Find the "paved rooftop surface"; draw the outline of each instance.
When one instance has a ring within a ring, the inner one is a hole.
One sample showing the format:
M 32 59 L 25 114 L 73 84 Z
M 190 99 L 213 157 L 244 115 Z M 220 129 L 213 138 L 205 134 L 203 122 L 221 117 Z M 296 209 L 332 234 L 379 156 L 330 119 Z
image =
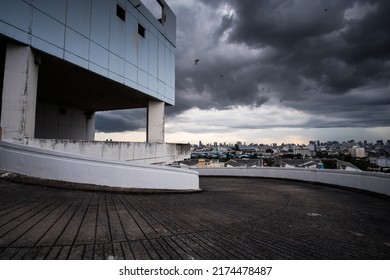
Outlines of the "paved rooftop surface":
M 306 183 L 254 178 L 223 178 L 205 177 L 200 180 L 203 192 L 187 194 L 145 194 L 114 193 L 61 189 L 15 183 L 0 179 L 0 259 L 174 259 L 390 259 L 390 199 L 353 191 Z

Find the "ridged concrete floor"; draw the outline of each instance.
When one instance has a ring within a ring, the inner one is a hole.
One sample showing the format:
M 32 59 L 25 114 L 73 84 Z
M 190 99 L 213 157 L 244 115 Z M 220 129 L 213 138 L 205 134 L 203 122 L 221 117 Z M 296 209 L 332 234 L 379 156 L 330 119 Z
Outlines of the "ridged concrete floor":
M 205 177 L 200 180 L 203 192 L 188 194 L 127 194 L 60 189 L 14 183 L 0 179 L 0 259 L 179 259 L 390 259 L 390 199 L 353 191 L 310 184 L 268 179 L 244 178 L 221 178 Z

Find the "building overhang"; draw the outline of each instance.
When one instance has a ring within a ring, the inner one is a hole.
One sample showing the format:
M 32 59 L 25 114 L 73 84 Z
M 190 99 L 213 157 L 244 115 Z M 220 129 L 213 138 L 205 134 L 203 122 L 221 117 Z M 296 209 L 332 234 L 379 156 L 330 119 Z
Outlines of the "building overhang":
M 136 89 L 120 83 L 68 62 L 45 53 L 39 52 L 38 98 L 38 102 L 53 104 L 80 109 L 87 111 L 100 111 L 141 108 L 147 108 L 149 100 L 159 100 Z

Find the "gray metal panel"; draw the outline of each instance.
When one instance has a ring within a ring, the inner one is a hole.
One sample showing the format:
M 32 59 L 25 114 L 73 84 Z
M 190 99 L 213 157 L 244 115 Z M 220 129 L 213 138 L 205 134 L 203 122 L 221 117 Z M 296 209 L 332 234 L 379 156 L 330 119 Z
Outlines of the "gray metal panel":
M 164 81 L 166 85 L 170 85 L 171 74 L 172 74 L 170 70 L 171 68 L 170 63 L 171 65 L 171 56 L 170 58 L 171 53 L 168 47 L 165 47 L 165 79 Z
M 170 88 L 170 97 L 169 95 L 170 100 L 173 100 L 171 101 L 175 100 L 175 89 L 171 87 Z
M 109 53 L 108 50 L 97 44 L 92 41 L 90 43 L 89 60 L 95 64 L 96 64 L 103 68 L 108 69 Z
M 75 30 L 88 38 L 90 33 L 91 9 L 91 0 L 82 0 L 84 1 L 76 0 L 68 0 L 67 11 L 67 17 L 66 22 L 67 26 Z
M 88 69 L 88 60 L 82 58 L 69 52 L 65 51 L 64 58 L 66 60 L 72 63 L 82 67 L 86 69 Z
M 138 38 L 138 67 L 147 72 L 148 71 L 149 61 L 149 53 L 148 49 L 149 47 L 148 40 L 148 36 L 150 36 L 149 32 L 146 29 L 146 34 L 145 38 L 144 38 L 139 35 Z
M 165 85 L 162 81 L 158 80 L 158 85 L 157 83 L 158 89 L 157 91 L 159 96 L 164 97 L 165 95 Z
M 158 88 L 157 82 L 157 78 L 149 74 L 148 77 L 148 88 L 152 91 L 154 96 L 157 96 Z
M 145 17 L 147 9 L 142 5 L 137 9 L 140 11 L 138 18 L 139 22 L 147 29 L 149 30 L 150 28 L 150 21 Z
M 148 88 L 145 87 L 139 84 L 137 84 L 137 89 L 142 92 L 149 94 L 148 92 Z M 140 71 L 142 71 L 141 69 Z
M 157 28 L 151 24 L 150 25 L 150 29 L 149 29 L 152 34 L 157 37 L 159 36 L 159 32 Z
M 35 9 L 33 12 L 32 33 L 33 36 L 36 36 L 43 40 L 44 40 L 56 46 L 63 48 L 64 46 L 65 30 L 65 26 L 60 23 L 52 18 Z
M 151 33 L 149 33 L 148 42 L 149 40 L 149 73 L 155 77 L 157 77 L 158 67 L 158 39 Z
M 159 41 L 158 46 L 158 79 L 162 81 L 166 80 L 165 79 L 165 45 L 162 43 L 164 42 Z
M 29 36 L 27 32 L 23 32 L 19 29 L 11 25 L 4 23 L 0 21 L 0 27 L 1 33 L 7 36 L 23 43 L 28 44 L 29 42 Z
M 148 87 L 148 74 L 144 71 L 142 71 L 142 70 L 138 68 L 138 85 L 139 85 L 146 88 Z
M 137 83 L 133 81 L 126 79 L 125 80 L 125 85 L 133 88 L 137 89 Z
M 164 89 L 165 93 L 164 96 L 166 97 L 164 98 L 170 99 L 171 93 L 170 87 L 166 84 L 165 85 L 165 91 Z
M 126 2 L 129 0 L 116 0 L 124 9 L 126 6 Z
M 139 0 L 128 0 L 126 4 L 126 8 L 128 12 L 136 18 L 138 19 L 138 17 L 139 11 L 134 7 L 137 6 L 139 4 Z
M 150 32 L 150 22 L 140 13 L 139 12 L 138 20 L 140 24 L 144 27 L 145 27 L 147 33 L 148 33 Z M 149 35 L 147 34 L 146 36 L 147 39 Z
M 56 1 L 50 0 L 33 0 L 32 2 L 31 0 L 32 7 L 33 6 L 50 16 L 64 24 L 65 24 L 66 12 L 66 0 L 54 0 Z
M 116 5 L 115 7 L 115 12 L 113 11 L 111 12 L 110 25 L 110 39 L 109 50 L 119 56 L 124 57 L 125 53 L 125 40 L 126 36 L 125 35 L 126 23 L 116 15 Z
M 12 26 L 22 30 L 25 32 L 28 32 L 30 24 L 30 20 L 31 10 L 30 6 L 22 1 L 18 0 L 13 0 L 12 3 L 6 3 L 8 4 L 3 3 L 1 4 L 0 13 L 0 19 L 5 22 Z
M 66 51 L 70 52 L 78 56 L 87 60 L 89 59 L 89 39 L 76 32 L 71 29 L 67 28 L 66 31 L 65 47 Z
M 124 77 L 125 62 L 123 58 L 114 54 L 110 52 L 109 55 L 109 71 L 112 72 L 116 73 L 116 74 L 121 76 Z
M 112 10 L 113 3 L 109 1 L 92 0 L 91 23 L 91 30 L 90 39 L 99 44 L 108 50 L 109 44 L 110 20 L 110 14 L 112 13 L 106 12 Z
M 137 82 L 137 67 L 130 63 L 126 62 L 125 63 L 125 78 L 134 82 Z
M 130 14 L 128 14 L 128 16 L 126 20 L 126 29 L 125 50 L 125 58 L 126 60 L 134 65 L 137 65 L 138 61 L 138 45 L 137 47 L 138 41 L 138 20 L 135 18 Z M 139 39 L 143 39 L 142 37 Z
M 37 37 L 32 37 L 31 40 L 31 46 L 37 49 L 45 51 L 47 53 L 63 59 L 64 57 L 64 49 L 53 45 L 54 44 L 51 44 L 46 41 L 42 40 Z
M 89 62 L 89 64 L 88 69 L 94 72 L 103 76 L 108 77 L 108 69 L 106 68 L 101 67 L 93 63 Z
M 167 6 L 165 10 L 166 18 L 166 22 L 162 31 L 162 32 L 167 39 L 175 46 L 176 46 L 176 17 L 174 13 L 168 8 Z
M 171 51 L 169 51 L 170 57 L 169 57 L 170 59 L 168 71 L 170 76 L 169 75 L 168 85 L 172 87 L 173 89 L 175 86 L 175 54 Z
M 108 77 L 113 80 L 118 82 L 119 83 L 124 84 L 124 80 L 125 81 L 123 76 L 121 76 L 113 72 L 109 71 L 109 73 Z
M 140 3 L 140 0 L 129 0 L 127 1 L 128 5 L 133 5 L 134 6 Z

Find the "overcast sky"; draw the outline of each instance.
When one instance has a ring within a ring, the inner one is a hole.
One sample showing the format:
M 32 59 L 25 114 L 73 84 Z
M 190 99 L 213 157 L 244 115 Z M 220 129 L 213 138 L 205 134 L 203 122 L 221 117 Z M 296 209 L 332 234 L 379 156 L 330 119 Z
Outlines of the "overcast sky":
M 177 16 L 176 79 L 176 106 L 166 108 L 166 142 L 217 142 L 294 143 L 301 144 L 313 140 L 367 140 L 390 139 L 390 16 L 390 1 L 386 0 L 235 0 L 165 0 Z M 114 140 L 145 141 L 145 111 L 133 110 L 98 114 L 97 129 L 111 134 L 98 133 L 96 138 L 110 138 Z

